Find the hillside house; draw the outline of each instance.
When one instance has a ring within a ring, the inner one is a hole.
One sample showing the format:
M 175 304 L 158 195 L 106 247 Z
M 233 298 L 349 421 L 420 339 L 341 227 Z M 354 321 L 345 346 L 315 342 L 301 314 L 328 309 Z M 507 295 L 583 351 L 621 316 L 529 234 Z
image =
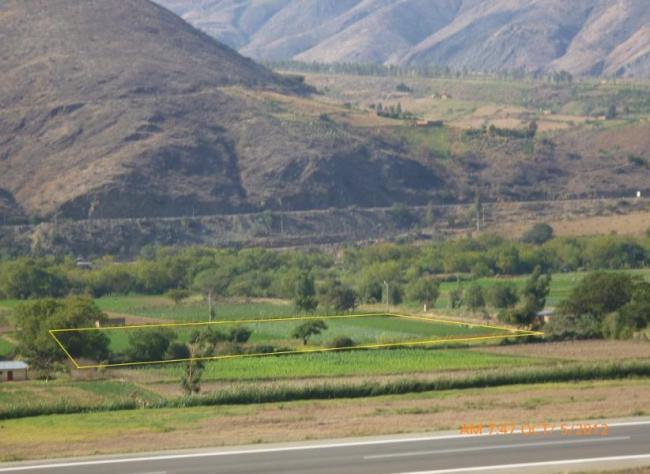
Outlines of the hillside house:
M 126 318 L 120 317 L 117 317 L 113 318 L 108 318 L 103 325 L 101 321 L 98 321 L 100 320 L 95 321 L 95 326 L 96 328 L 107 327 L 122 327 L 126 325 Z
M 23 381 L 28 379 L 28 366 L 25 362 L 21 361 L 0 361 L 0 383 L 5 382 L 19 381 Z
M 444 127 L 444 122 L 441 120 L 418 120 L 413 124 L 417 127 L 422 128 Z

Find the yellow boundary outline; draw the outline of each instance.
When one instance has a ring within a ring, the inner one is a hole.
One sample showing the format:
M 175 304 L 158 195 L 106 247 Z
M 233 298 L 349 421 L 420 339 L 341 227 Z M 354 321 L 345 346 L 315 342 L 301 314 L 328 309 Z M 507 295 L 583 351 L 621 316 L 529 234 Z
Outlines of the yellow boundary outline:
M 77 369 L 88 369 L 142 366 L 168 364 L 197 361 L 209 361 L 256 357 L 341 351 L 346 350 L 371 349 L 438 344 L 445 343 L 467 342 L 481 340 L 493 340 L 514 337 L 541 336 L 543 332 L 525 330 L 447 319 L 433 318 L 392 313 L 366 313 L 358 314 L 331 316 L 307 316 L 261 319 L 228 321 L 153 324 L 109 327 L 99 327 L 64 329 L 54 329 L 47 331 Z M 488 328 L 507 332 L 510 334 L 479 336 L 464 338 L 444 338 L 410 341 L 375 344 L 368 344 L 342 348 L 316 348 L 256 354 L 241 354 L 200 357 L 155 361 L 118 363 L 114 364 L 79 365 L 56 335 L 61 333 L 159 328 L 170 328 L 242 324 L 313 320 L 326 320 L 362 318 L 365 317 L 390 317 L 461 326 Z

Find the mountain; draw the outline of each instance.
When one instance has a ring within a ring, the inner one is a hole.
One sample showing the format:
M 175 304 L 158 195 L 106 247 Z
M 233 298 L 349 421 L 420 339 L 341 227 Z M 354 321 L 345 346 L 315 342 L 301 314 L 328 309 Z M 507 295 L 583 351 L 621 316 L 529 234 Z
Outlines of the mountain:
M 582 75 L 613 75 L 650 78 L 650 3 L 646 0 L 279 0 L 157 0 L 209 34 L 257 60 L 296 60 L 300 61 L 378 63 L 406 65 L 442 64 L 456 69 L 487 70 L 524 68 L 531 70 L 563 70 Z
M 441 180 L 434 170 L 406 157 L 399 148 L 329 118 L 328 111 L 309 97 L 311 90 L 298 78 L 280 76 L 244 57 L 191 26 L 171 12 L 147 0 L 4 0 L 0 4 L 0 206 L 6 213 L 48 217 L 95 218 L 170 216 L 253 211 L 270 208 L 302 209 L 419 201 L 431 198 Z

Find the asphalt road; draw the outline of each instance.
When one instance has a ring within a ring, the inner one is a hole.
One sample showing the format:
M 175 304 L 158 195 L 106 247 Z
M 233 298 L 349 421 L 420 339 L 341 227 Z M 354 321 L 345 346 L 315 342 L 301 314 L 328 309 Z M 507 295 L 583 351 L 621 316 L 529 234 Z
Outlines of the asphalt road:
M 457 432 L 419 436 L 363 439 L 226 449 L 154 454 L 150 455 L 91 458 L 36 463 L 0 464 L 0 473 L 23 472 L 34 474 L 160 474 L 170 473 L 203 474 L 235 473 L 244 474 L 316 474 L 327 473 L 368 474 L 423 473 L 434 474 L 470 472 L 568 472 L 573 470 L 650 465 L 650 419 L 610 422 L 606 434 L 600 429 L 589 435 L 581 435 L 560 430 L 559 425 L 543 434 L 541 425 L 533 436 L 522 434 L 519 426 L 514 434 L 482 435 L 462 435 Z

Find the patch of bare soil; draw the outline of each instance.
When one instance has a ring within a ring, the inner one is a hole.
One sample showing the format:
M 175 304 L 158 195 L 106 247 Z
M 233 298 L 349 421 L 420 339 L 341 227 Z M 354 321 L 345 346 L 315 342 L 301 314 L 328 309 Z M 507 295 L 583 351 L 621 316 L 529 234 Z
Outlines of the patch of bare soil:
M 549 220 L 548 222 L 554 229 L 556 235 L 563 236 L 608 235 L 614 233 L 621 235 L 643 235 L 650 226 L 650 213 L 646 212 L 637 212 L 628 214 L 620 215 L 596 216 L 556 220 Z M 518 237 L 522 235 L 529 229 L 533 222 L 531 221 L 523 221 L 516 223 L 510 223 L 500 224 L 489 229 L 502 235 Z
M 485 347 L 476 350 L 481 352 L 558 359 L 584 361 L 596 361 L 634 359 L 641 359 L 650 358 L 650 342 L 644 341 L 617 341 L 595 340 L 587 340 L 583 341 L 568 341 L 551 343 Z

